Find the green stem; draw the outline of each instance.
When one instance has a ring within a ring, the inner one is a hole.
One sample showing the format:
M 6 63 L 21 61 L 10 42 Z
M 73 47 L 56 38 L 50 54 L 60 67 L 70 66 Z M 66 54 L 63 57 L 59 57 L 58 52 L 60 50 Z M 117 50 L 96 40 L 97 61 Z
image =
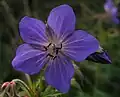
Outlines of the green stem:
M 34 94 L 33 90 L 32 92 L 31 90 L 27 85 L 26 83 L 19 79 L 13 79 L 15 80 L 11 80 L 20 85 L 20 87 L 26 91 L 30 97 L 35 97 Z
M 29 75 L 27 74 L 25 74 L 25 76 L 27 80 L 28 84 L 31 89 L 33 88 L 32 85 L 32 81 Z
M 33 14 L 34 17 L 36 18 L 40 17 L 38 16 L 38 12 L 37 12 L 39 8 L 38 5 L 39 1 L 38 3 L 38 0 L 32 0 L 32 4 Z
M 29 16 L 31 16 L 31 11 L 29 5 L 29 1 L 27 0 L 23 0 L 24 10 L 25 14 Z

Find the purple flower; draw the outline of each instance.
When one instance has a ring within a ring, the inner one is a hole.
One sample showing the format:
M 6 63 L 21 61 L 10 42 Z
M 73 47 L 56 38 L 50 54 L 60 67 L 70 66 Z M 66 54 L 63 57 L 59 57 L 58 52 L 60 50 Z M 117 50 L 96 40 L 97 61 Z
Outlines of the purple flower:
M 113 1 L 111 0 L 106 0 L 105 5 L 104 3 L 104 8 L 105 10 L 111 18 L 114 23 L 119 24 L 120 22 L 120 18 L 119 14 L 120 10 L 119 11 L 120 7 L 119 9 L 120 6 L 116 7 Z
M 111 59 L 108 54 L 104 49 L 102 52 L 96 52 L 90 55 L 86 58 L 86 60 L 91 61 L 98 63 L 107 64 L 111 64 L 112 63 Z
M 32 74 L 30 75 L 37 73 L 47 64 L 47 66 L 45 70 L 45 79 L 48 84 L 51 85 L 61 92 L 65 93 L 69 90 L 70 86 L 70 81 L 74 74 L 74 68 L 72 64 L 71 59 L 72 59 L 79 62 L 84 60 L 91 54 L 98 50 L 99 46 L 99 42 L 93 36 L 89 35 L 86 31 L 80 30 L 75 30 L 75 26 L 76 20 L 75 15 L 72 9 L 69 5 L 62 5 L 55 8 L 51 11 L 46 24 L 45 24 L 40 20 L 39 20 L 25 16 L 26 17 L 22 18 L 19 24 L 20 35 L 25 43 L 19 46 L 16 52 L 16 55 L 12 62 L 13 67 L 17 70 L 21 71 L 25 73 Z

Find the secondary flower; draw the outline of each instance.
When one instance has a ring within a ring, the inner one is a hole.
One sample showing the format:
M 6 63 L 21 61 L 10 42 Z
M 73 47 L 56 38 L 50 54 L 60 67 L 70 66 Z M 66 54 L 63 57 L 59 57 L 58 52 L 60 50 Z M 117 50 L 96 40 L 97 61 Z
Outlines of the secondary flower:
M 8 87 L 12 87 L 16 85 L 17 84 L 13 81 L 9 82 L 6 82 L 1 85 L 1 89 Z
M 98 63 L 107 64 L 111 64 L 112 63 L 110 58 L 107 52 L 105 51 L 101 51 L 103 52 L 96 52 L 87 57 L 86 60 L 92 61 Z
M 104 3 L 104 8 L 107 13 L 111 18 L 114 23 L 119 24 L 120 22 L 120 14 L 119 16 L 120 12 L 120 4 L 118 4 L 117 8 L 112 0 L 106 0 L 105 5 Z
M 16 83 L 13 81 L 9 82 L 6 82 L 1 85 L 1 91 L 0 95 L 1 97 L 5 97 L 5 95 L 9 95 L 10 97 L 19 97 L 17 96 L 16 96 L 15 87 L 16 87 Z
M 86 58 L 86 60 L 91 61 L 98 63 L 107 64 L 111 64 L 112 63 L 111 59 L 108 54 L 104 49 L 100 47 L 99 50 L 98 50 L 94 53 L 90 55 Z
M 69 90 L 70 86 L 71 78 L 73 77 L 74 73 L 74 68 L 72 64 L 71 59 L 72 59 L 79 62 L 84 60 L 85 59 L 91 54 L 98 50 L 99 46 L 97 39 L 90 35 L 85 31 L 81 30 L 75 30 L 75 26 L 76 20 L 75 15 L 72 9 L 69 5 L 64 4 L 55 8 L 51 11 L 46 24 L 45 24 L 40 20 L 39 20 L 32 18 L 26 16 L 22 18 L 19 24 L 20 35 L 25 43 L 19 46 L 16 52 L 16 55 L 12 62 L 13 67 L 17 70 L 24 72 L 24 73 L 33 74 L 38 73 L 47 63 L 47 67 L 45 71 L 45 79 L 48 84 L 54 87 L 61 92 L 65 93 Z

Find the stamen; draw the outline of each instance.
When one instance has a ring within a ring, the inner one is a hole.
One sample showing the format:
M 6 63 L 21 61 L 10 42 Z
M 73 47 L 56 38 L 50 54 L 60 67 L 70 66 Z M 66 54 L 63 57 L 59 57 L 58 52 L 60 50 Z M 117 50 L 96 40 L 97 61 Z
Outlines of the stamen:
M 56 55 L 54 58 L 53 56 L 53 60 L 58 57 Z
M 46 47 L 48 47 L 53 43 L 48 43 L 50 44 Z
M 56 47 L 56 49 L 62 49 L 62 45 L 61 43 L 60 47 Z
M 49 54 L 45 57 L 51 57 L 52 61 L 53 60 L 58 56 L 54 56 L 50 54 Z
M 45 51 L 49 50 L 48 49 L 48 48 L 44 46 Z
M 56 53 L 57 55 L 59 50 L 57 49 L 56 49 Z
M 60 44 L 60 47 L 56 47 L 56 44 L 48 43 L 50 44 L 46 47 L 44 47 L 47 52 L 48 50 L 48 55 L 45 57 L 49 57 L 47 56 L 52 57 L 50 58 L 54 60 L 57 56 L 59 52 L 59 51 L 62 47 L 62 44 Z
M 53 58 L 54 56 L 50 54 L 47 55 Z

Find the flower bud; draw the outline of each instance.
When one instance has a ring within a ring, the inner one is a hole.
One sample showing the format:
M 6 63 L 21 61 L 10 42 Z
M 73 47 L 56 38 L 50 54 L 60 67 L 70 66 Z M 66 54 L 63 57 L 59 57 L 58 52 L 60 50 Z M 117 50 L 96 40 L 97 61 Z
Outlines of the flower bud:
M 105 51 L 101 51 L 103 52 L 96 52 L 87 57 L 87 59 L 85 60 L 92 61 L 98 63 L 107 64 L 111 64 L 112 62 L 107 52 Z
M 2 84 L 1 89 L 4 93 L 5 95 L 6 93 L 13 97 L 15 94 L 16 96 L 15 92 L 16 94 L 15 90 L 16 91 L 15 89 L 16 83 L 13 81 L 9 82 L 6 82 Z
M 11 82 L 6 82 L 2 84 L 1 89 L 3 89 L 7 87 L 10 83 Z

